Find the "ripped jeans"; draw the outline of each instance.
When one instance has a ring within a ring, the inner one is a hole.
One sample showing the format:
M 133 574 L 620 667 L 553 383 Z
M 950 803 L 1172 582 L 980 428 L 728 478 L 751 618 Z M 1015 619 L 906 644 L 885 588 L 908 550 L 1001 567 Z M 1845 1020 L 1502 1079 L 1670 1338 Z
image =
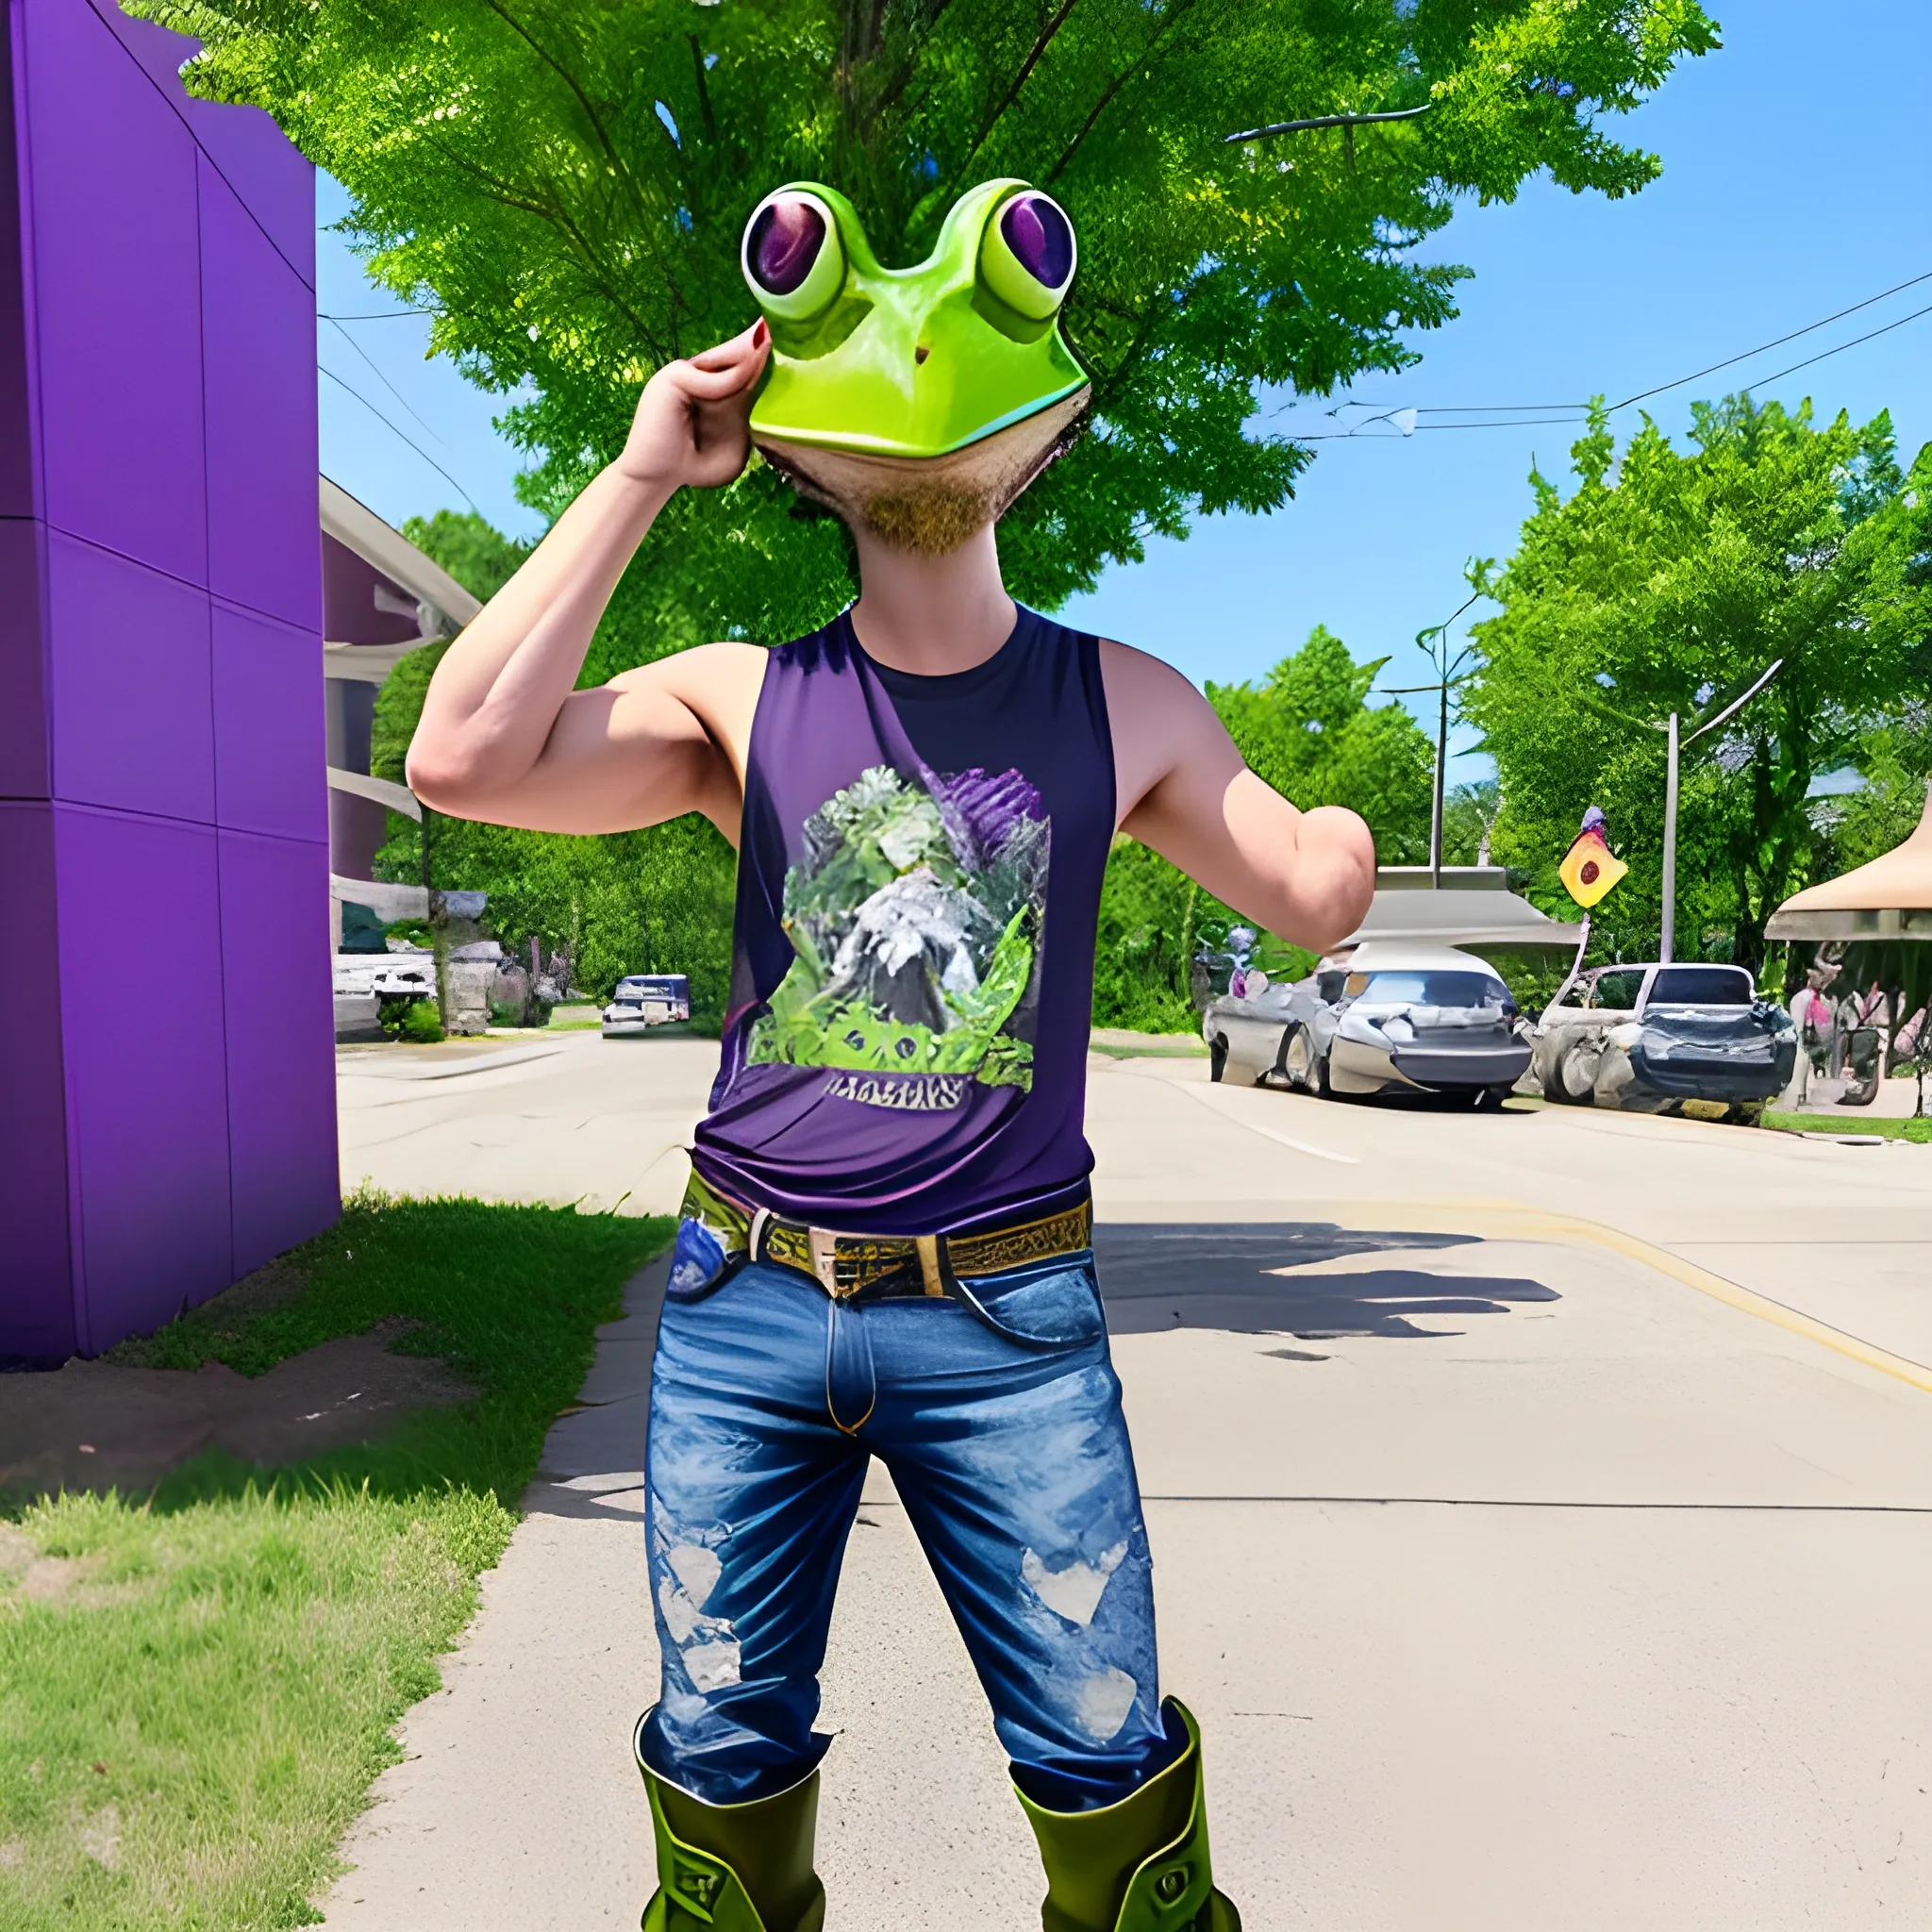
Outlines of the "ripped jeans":
M 997 1734 L 1029 1796 L 1055 1810 L 1081 1810 L 1115 1802 L 1164 1766 L 1148 1548 L 1131 1454 L 1091 1260 L 1075 1257 L 969 1282 L 983 1315 L 955 1300 L 917 1296 L 836 1303 L 802 1273 L 771 1263 L 746 1266 L 706 1294 L 664 1303 L 653 1375 L 647 1469 L 649 1566 L 663 1667 L 660 1698 L 641 1725 L 640 1750 L 649 1768 L 708 1803 L 733 1804 L 777 1793 L 811 1772 L 830 1742 L 812 1731 L 835 1587 L 871 1454 L 886 1462 L 991 1702 Z

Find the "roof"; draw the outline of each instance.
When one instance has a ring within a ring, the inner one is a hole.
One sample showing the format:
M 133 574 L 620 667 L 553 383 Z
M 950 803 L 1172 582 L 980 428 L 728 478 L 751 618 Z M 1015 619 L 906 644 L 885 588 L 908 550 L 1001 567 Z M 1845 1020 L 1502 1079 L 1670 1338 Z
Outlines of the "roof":
M 478 600 L 415 545 L 326 476 L 319 478 L 321 528 L 415 597 L 441 611 L 458 629 L 471 621 L 482 608 Z
M 1553 921 L 1525 900 L 1507 891 L 1481 888 L 1437 891 L 1384 887 L 1375 891 L 1368 916 L 1344 944 L 1399 941 L 1436 945 L 1548 946 L 1574 949 L 1582 938 L 1582 924 Z
M 1370 973 L 1385 971 L 1478 971 L 1494 974 L 1487 962 L 1471 954 L 1447 945 L 1392 941 L 1371 941 L 1357 946 L 1347 963 L 1350 973 Z
M 1827 940 L 1917 938 L 1932 940 L 1932 788 L 1928 788 L 1927 803 L 1916 830 L 1895 849 L 1837 878 L 1807 889 L 1785 900 L 1766 924 L 1768 940 L 1815 939 Z

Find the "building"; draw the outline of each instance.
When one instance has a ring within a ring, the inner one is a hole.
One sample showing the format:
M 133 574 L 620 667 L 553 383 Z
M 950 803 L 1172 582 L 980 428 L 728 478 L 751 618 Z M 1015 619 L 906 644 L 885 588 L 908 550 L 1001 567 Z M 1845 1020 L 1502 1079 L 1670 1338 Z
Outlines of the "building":
M 386 837 L 387 812 L 396 810 L 420 820 L 421 808 L 405 786 L 372 775 L 372 733 L 376 694 L 391 669 L 408 655 L 461 628 L 480 608 L 478 601 L 421 550 L 331 480 L 323 476 L 320 487 L 329 861 L 333 947 L 340 944 L 342 903 L 364 903 L 390 919 L 426 915 L 426 897 L 420 888 L 374 885 L 374 857 Z

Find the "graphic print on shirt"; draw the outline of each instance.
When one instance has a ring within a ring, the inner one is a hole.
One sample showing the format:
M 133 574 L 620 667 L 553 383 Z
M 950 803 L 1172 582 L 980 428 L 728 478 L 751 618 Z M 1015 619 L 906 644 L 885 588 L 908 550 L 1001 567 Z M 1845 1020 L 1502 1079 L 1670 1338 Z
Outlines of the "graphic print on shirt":
M 795 956 L 747 1041 L 746 1060 L 842 1070 L 826 1091 L 865 1104 L 929 1110 L 960 1106 L 972 1083 L 1030 1090 L 1051 827 L 1038 790 L 1017 770 L 941 774 L 922 765 L 916 779 L 876 764 L 824 803 L 804 824 L 804 855 L 786 875 L 783 922 Z

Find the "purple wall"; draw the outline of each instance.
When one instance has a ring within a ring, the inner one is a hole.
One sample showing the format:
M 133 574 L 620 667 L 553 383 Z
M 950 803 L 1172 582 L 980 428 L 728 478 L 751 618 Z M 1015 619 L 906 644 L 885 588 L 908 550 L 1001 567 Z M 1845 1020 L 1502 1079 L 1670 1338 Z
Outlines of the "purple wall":
M 175 73 L 192 43 L 123 16 L 106 0 L 7 0 L 0 125 L 0 922 L 7 970 L 0 1004 L 0 1358 L 55 1361 L 154 1327 L 329 1223 L 338 1210 L 323 732 L 311 170 L 262 113 L 189 100 Z

